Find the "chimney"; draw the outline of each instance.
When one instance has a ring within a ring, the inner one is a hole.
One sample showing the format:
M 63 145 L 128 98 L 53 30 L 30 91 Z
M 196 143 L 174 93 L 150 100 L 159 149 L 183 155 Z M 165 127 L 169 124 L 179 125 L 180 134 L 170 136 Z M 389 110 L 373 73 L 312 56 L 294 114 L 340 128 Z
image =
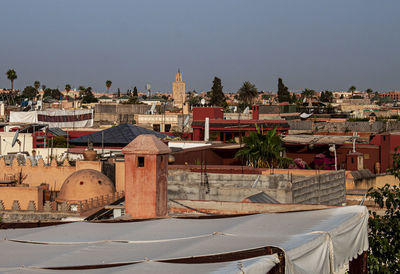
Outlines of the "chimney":
M 255 120 L 259 120 L 259 105 L 253 105 L 252 108 L 252 119 Z
M 168 156 L 171 151 L 165 144 L 153 135 L 141 135 L 137 137 L 122 150 L 125 157 L 125 211 L 130 214 L 133 219 L 140 219 L 153 218 L 166 216 L 168 212 L 168 194 L 167 190 L 168 182 Z
M 204 137 L 204 141 L 207 141 L 205 142 L 209 141 L 209 117 L 206 117 L 205 120 L 205 130 Z

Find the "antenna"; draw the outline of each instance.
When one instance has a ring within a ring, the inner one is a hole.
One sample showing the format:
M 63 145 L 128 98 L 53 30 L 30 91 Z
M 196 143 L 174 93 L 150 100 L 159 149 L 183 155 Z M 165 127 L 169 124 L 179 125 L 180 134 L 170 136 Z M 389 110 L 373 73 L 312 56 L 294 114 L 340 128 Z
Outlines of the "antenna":
M 12 145 L 13 148 L 18 139 L 19 131 L 21 130 L 18 129 L 15 134 L 13 138 L 12 142 L 11 146 Z

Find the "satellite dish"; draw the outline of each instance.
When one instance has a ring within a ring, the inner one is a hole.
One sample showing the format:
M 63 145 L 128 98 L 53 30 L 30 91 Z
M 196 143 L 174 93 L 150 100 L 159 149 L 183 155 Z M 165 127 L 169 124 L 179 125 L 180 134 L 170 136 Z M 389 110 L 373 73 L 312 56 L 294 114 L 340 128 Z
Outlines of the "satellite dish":
M 19 133 L 19 129 L 18 129 L 15 134 L 12 141 L 12 146 L 13 148 L 16 142 L 17 142 Z
M 206 102 L 204 98 L 201 99 L 201 104 L 204 106 Z

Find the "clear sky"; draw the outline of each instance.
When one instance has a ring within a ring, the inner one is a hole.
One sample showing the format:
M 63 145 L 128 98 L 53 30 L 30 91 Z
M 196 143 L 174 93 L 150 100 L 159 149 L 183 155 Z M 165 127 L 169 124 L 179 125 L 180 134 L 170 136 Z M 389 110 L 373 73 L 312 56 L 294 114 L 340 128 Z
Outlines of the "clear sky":
M 135 85 L 142 90 L 147 82 L 151 84 L 153 91 L 170 91 L 177 69 L 181 69 L 188 90 L 209 90 L 214 76 L 221 77 L 225 92 L 236 91 L 245 80 L 251 81 L 261 90 L 277 90 L 277 79 L 281 76 L 290 90 L 309 88 L 319 90 L 342 90 L 354 85 L 359 89 L 388 90 L 400 90 L 400 0 L 253 0 L 249 1 L 223 0 L 158 0 L 106 0 L 2 0 L 0 4 L 0 86 L 9 88 L 10 84 L 4 72 L 13 67 L 19 75 L 14 87 L 21 89 L 37 80 L 53 88 L 64 88 L 65 84 L 91 86 L 97 91 L 105 91 L 105 80 L 113 80 L 112 90 L 119 88 L 123 91 Z

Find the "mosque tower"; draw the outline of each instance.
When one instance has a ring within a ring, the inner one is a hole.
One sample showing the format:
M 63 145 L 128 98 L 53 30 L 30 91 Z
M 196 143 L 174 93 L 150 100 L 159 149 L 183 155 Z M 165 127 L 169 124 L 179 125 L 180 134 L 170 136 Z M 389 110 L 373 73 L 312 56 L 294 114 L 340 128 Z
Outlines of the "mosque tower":
M 182 74 L 178 68 L 178 72 L 176 75 L 176 81 L 172 83 L 172 90 L 173 94 L 172 94 L 174 101 L 174 106 L 178 107 L 179 108 L 183 108 L 183 106 L 185 102 L 186 97 L 185 90 L 185 82 L 182 81 Z

